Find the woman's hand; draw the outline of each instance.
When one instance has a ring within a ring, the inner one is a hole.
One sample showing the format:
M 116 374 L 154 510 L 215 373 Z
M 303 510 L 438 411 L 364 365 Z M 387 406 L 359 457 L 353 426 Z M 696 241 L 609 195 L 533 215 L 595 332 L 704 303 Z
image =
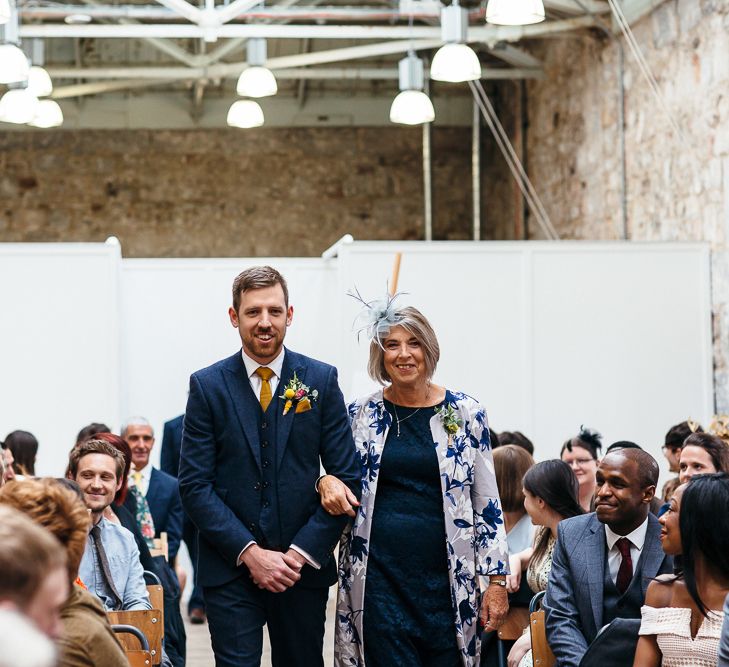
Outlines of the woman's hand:
M 506 589 L 508 593 L 514 593 L 520 589 L 522 575 L 521 560 L 518 554 L 509 556 L 510 574 L 506 576 Z
M 346 514 L 352 517 L 356 517 L 356 512 L 355 508 L 360 505 L 356 497 L 350 489 L 340 480 L 336 476 L 330 475 L 326 475 L 319 480 L 318 490 L 321 498 L 321 503 L 324 509 L 331 515 L 339 515 Z
M 505 619 L 509 609 L 507 592 L 505 587 L 495 583 L 490 583 L 485 592 L 482 602 L 480 619 L 485 631 L 495 631 L 501 626 Z
M 508 655 L 507 661 L 508 667 L 517 667 L 524 656 L 531 648 L 531 637 L 528 627 L 524 634 L 520 638 L 516 640 Z

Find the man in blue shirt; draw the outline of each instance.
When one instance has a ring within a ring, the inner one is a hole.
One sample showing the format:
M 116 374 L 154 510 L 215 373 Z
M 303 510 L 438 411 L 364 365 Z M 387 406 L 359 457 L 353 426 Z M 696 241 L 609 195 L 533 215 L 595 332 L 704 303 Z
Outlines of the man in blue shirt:
M 121 452 L 108 443 L 100 440 L 90 440 L 76 447 L 70 455 L 69 471 L 71 476 L 79 485 L 92 518 L 92 525 L 86 544 L 79 572 L 79 576 L 90 592 L 97 596 L 107 610 L 126 610 L 151 609 L 137 547 L 132 533 L 110 518 L 114 516 L 111 512 L 105 512 L 114 499 L 116 493 L 121 486 L 125 462 Z

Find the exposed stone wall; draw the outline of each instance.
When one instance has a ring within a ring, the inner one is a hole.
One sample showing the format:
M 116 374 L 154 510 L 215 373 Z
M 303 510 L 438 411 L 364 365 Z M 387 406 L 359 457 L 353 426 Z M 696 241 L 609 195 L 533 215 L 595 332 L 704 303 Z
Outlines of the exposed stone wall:
M 73 131 L 0 133 L 0 241 L 102 241 L 112 234 L 120 238 L 125 257 L 273 256 L 316 256 L 347 232 L 362 240 L 422 238 L 423 226 L 422 129 L 387 127 L 381 128 L 271 129 L 248 132 L 228 130 L 184 131 Z M 468 238 L 471 227 L 471 129 L 435 127 L 432 138 L 435 239 Z
M 711 243 L 714 322 L 715 326 L 715 371 L 717 408 L 729 412 L 729 102 L 729 4 L 721 0 L 667 0 L 632 28 L 685 139 L 681 140 L 650 91 L 626 45 L 625 64 L 625 133 L 627 173 L 627 227 L 630 240 L 703 240 Z M 532 44 L 531 52 L 545 60 L 547 79 L 528 83 L 529 136 L 528 149 L 530 175 L 558 231 L 565 238 L 592 239 L 617 239 L 622 233 L 618 115 L 618 50 L 614 44 L 597 34 L 592 37 L 578 35 Z M 533 237 L 540 238 L 532 227 Z

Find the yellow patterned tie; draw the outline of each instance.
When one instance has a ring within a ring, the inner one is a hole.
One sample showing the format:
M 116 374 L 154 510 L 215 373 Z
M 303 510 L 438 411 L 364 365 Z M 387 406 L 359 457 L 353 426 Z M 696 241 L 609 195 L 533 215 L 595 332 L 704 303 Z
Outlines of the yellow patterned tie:
M 271 377 L 275 375 L 274 371 L 266 367 L 260 367 L 256 370 L 256 374 L 260 377 L 262 382 L 259 401 L 264 412 L 266 411 L 272 399 L 272 392 L 270 382 Z

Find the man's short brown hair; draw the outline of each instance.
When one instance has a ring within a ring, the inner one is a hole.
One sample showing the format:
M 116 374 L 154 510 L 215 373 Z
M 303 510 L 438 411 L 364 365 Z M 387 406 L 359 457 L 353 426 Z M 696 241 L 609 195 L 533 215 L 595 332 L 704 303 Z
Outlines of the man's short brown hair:
M 102 454 L 110 456 L 115 462 L 117 482 L 122 479 L 125 467 L 125 462 L 124 455 L 119 450 L 109 443 L 102 440 L 92 439 L 81 443 L 72 450 L 69 457 L 69 472 L 74 479 L 76 478 L 80 459 L 89 454 Z
M 288 308 L 289 302 L 289 297 L 287 285 L 285 278 L 275 268 L 268 266 L 257 266 L 246 269 L 235 278 L 232 288 L 233 307 L 236 313 L 240 310 L 241 294 L 249 290 L 260 289 L 275 286 L 276 284 L 281 285 L 284 295 L 286 308 Z
M 21 512 L 11 507 L 0 505 L 0 599 L 13 601 L 20 609 L 24 609 L 35 596 L 50 571 L 60 567 L 66 567 L 66 554 L 62 547 L 50 532 L 35 523 Z M 10 482 L 6 487 L 18 486 L 26 482 Z
M 91 520 L 87 508 L 77 493 L 63 485 L 68 484 L 78 488 L 76 484 L 67 480 L 58 480 L 47 478 L 40 480 L 26 480 L 22 482 L 13 482 L 0 490 L 0 504 L 13 507 L 26 515 L 33 521 L 48 530 L 64 547 L 67 555 L 69 576 L 71 583 L 76 579 L 84 551 Z

